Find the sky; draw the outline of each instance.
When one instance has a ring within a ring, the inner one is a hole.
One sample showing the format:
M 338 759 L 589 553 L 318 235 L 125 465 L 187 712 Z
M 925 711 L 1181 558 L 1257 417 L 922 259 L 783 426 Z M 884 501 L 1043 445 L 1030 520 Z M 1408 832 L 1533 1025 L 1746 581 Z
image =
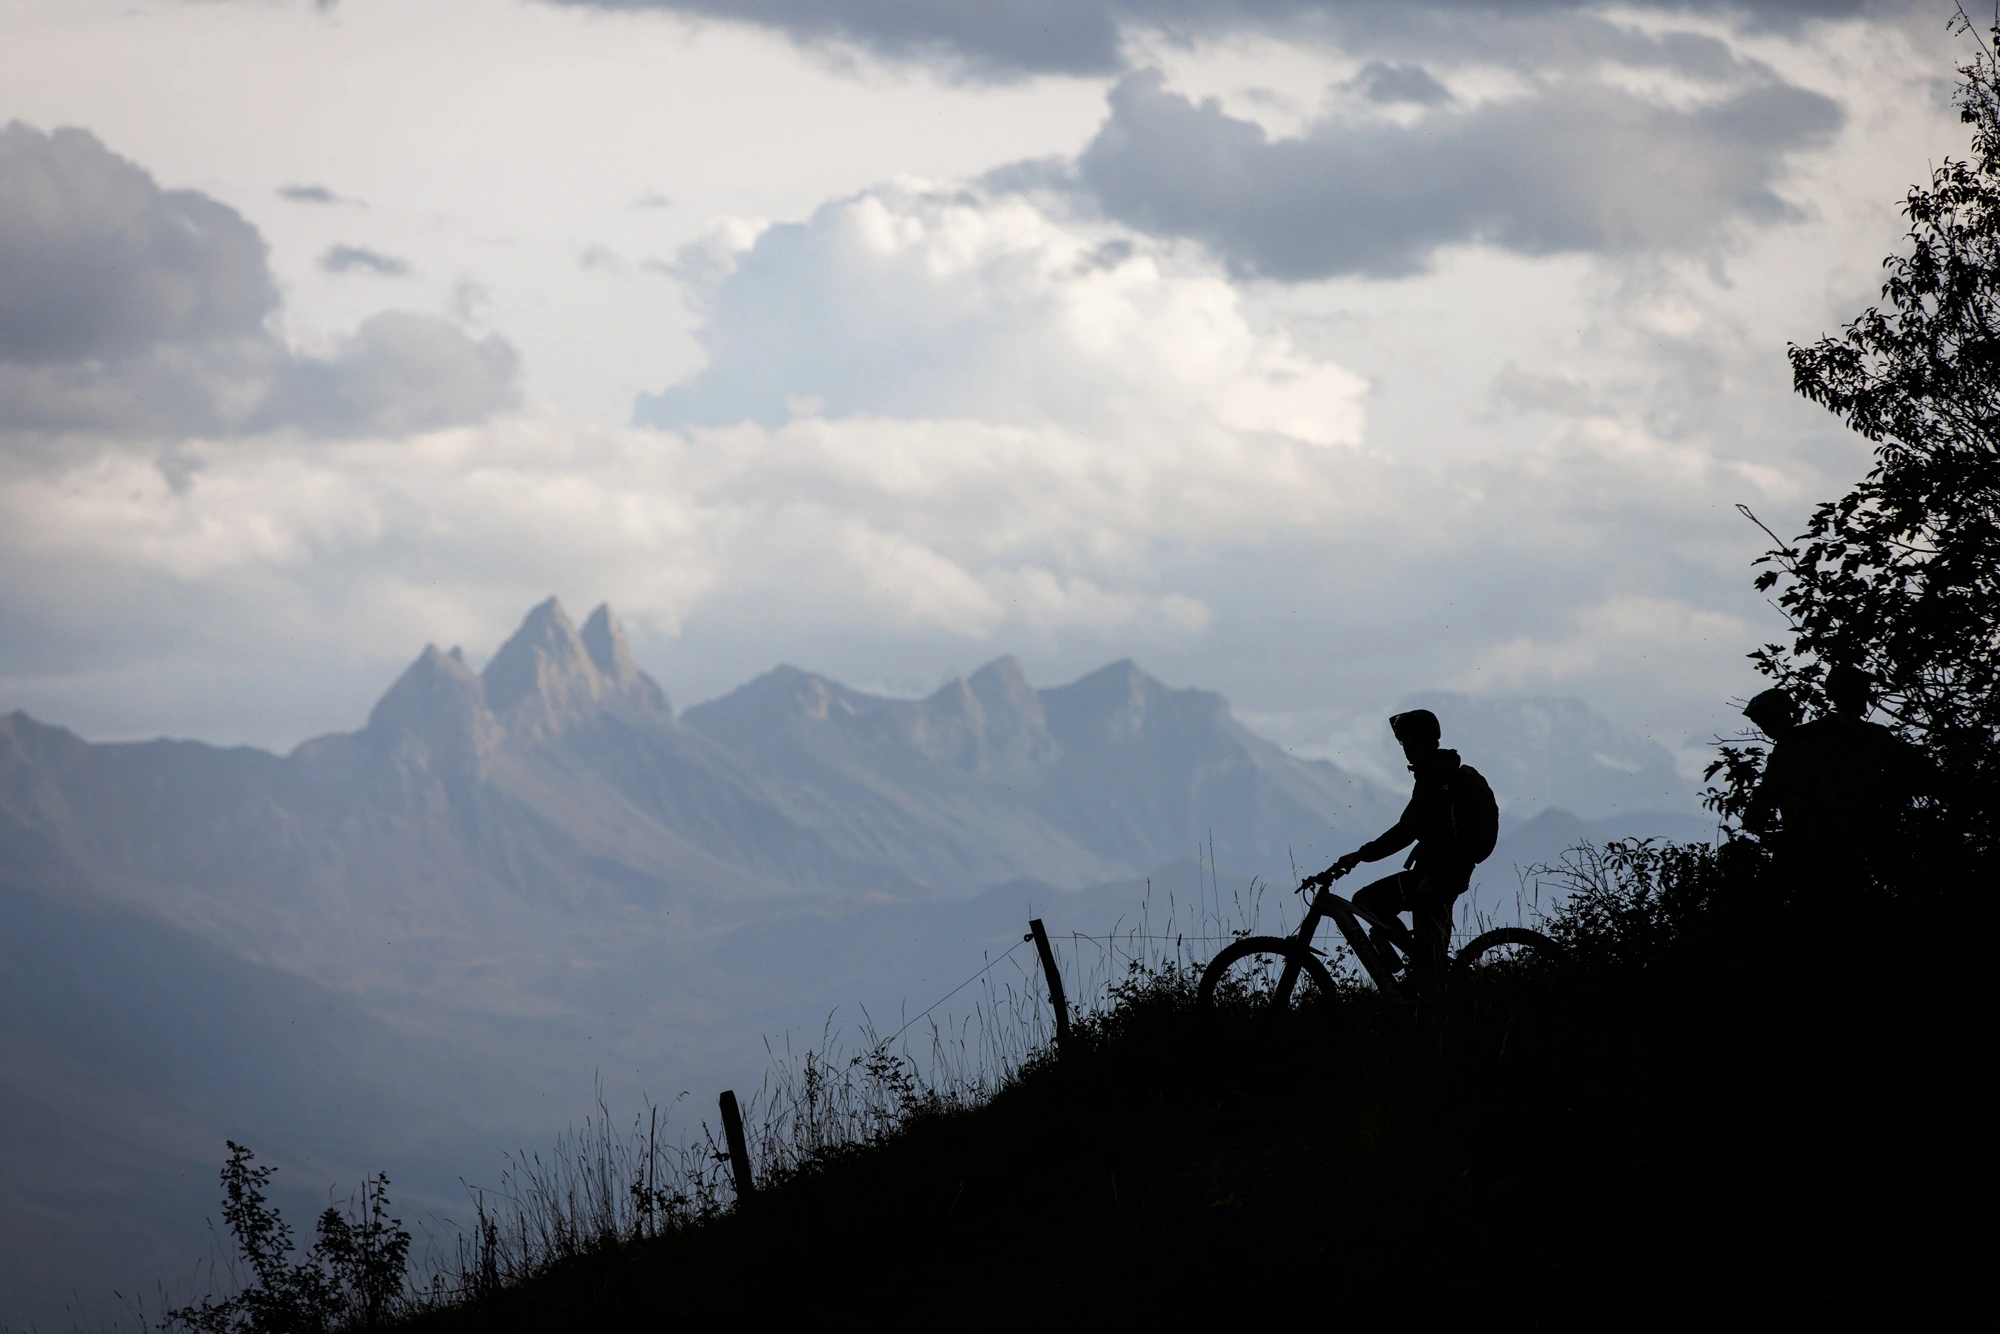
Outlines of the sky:
M 1168 683 L 1222 690 L 1246 722 L 1305 755 L 1379 753 L 1382 712 L 1419 689 L 1577 696 L 1697 767 L 1757 684 L 1743 656 L 1784 629 L 1750 582 L 1763 539 L 1738 504 L 1785 534 L 1866 471 L 1866 445 L 1791 391 L 1785 346 L 1835 331 L 1874 300 L 1907 188 L 1967 143 L 1948 98 L 1971 39 L 1947 33 L 1948 6 L 1838 0 L 1728 4 L 1306 0 L 321 0 L 0 0 L 0 702 L 100 741 L 168 735 L 277 747 L 353 726 L 426 641 L 487 658 L 533 603 L 556 593 L 576 617 L 608 600 L 678 707 L 716 696 L 783 661 L 885 693 L 918 694 L 1007 653 L 1048 686 L 1126 656 Z

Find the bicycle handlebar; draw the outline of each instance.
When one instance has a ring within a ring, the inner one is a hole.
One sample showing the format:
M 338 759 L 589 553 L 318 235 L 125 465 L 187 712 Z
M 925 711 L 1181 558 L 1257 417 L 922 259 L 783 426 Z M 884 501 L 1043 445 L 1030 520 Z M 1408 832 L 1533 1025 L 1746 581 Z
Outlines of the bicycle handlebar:
M 1327 888 L 1333 881 L 1343 878 L 1355 868 L 1344 867 L 1337 862 L 1325 870 L 1302 879 L 1296 891 L 1302 895 L 1317 890 Z

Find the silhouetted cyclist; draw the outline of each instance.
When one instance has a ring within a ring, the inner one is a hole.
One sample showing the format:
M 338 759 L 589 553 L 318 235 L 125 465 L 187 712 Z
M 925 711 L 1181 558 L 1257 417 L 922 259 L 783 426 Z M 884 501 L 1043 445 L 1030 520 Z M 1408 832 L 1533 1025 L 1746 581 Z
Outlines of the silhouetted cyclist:
M 1883 725 L 1866 720 L 1874 684 L 1865 671 L 1841 663 L 1830 670 L 1825 684 L 1830 711 L 1808 723 L 1792 724 L 1797 709 L 1788 698 L 1768 699 L 1782 692 L 1767 691 L 1752 700 L 1744 711 L 1774 742 L 1743 823 L 1773 848 L 1776 864 L 1792 876 L 1825 887 L 1856 887 L 1885 873 L 1895 858 L 1908 855 L 1900 836 L 1911 806 L 1930 787 L 1930 766 L 1921 752 Z
M 1394 715 L 1389 721 L 1416 779 L 1413 795 L 1398 822 L 1381 836 L 1344 856 L 1313 880 L 1321 885 L 1363 863 L 1380 860 L 1416 843 L 1402 871 L 1369 884 L 1353 895 L 1353 903 L 1380 918 L 1410 912 L 1416 941 L 1441 959 L 1449 939 L 1453 903 L 1468 887 L 1474 865 L 1492 850 L 1499 815 L 1490 788 L 1475 771 L 1461 765 L 1459 752 L 1441 748 L 1440 722 L 1431 711 L 1418 709 Z M 1376 927 L 1370 937 L 1388 961 L 1400 958 L 1385 933 Z

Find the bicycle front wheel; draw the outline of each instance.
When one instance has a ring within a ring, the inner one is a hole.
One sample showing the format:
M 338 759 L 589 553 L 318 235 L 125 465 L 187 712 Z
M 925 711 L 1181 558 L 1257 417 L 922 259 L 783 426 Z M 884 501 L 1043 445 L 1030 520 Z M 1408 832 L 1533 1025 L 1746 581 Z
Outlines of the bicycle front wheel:
M 1289 937 L 1253 936 L 1236 941 L 1218 954 L 1203 972 L 1197 993 L 1198 1006 L 1207 1009 L 1221 1002 L 1245 1002 L 1259 1006 L 1295 1003 L 1310 987 L 1325 996 L 1333 993 L 1333 979 L 1323 963 L 1308 947 Z M 1295 981 L 1288 995 L 1280 996 L 1288 963 L 1296 963 Z

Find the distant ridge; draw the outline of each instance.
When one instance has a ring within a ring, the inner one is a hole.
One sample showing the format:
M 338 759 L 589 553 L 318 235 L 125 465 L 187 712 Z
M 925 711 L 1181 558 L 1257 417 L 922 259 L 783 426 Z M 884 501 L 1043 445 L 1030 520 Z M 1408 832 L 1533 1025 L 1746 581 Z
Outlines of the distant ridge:
M 1017 880 L 1069 888 L 1131 878 L 1209 845 L 1224 865 L 1276 875 L 1295 857 L 1327 859 L 1378 829 L 1396 804 L 1378 789 L 1325 763 L 1302 763 L 1242 727 L 1215 693 L 1169 688 L 1123 660 L 1063 686 L 1037 691 L 1014 658 L 1001 658 L 917 701 L 880 699 L 794 667 L 779 668 L 677 719 L 664 690 L 640 668 L 612 608 L 600 604 L 579 629 L 553 596 L 534 606 L 478 675 L 460 652 L 427 645 L 381 696 L 361 731 L 313 738 L 287 756 L 185 743 L 93 745 L 19 714 L 0 723 L 0 820 L 24 888 L 86 892 L 144 905 L 221 944 L 340 986 L 394 983 L 412 963 L 375 943 L 383 920 L 433 941 L 423 977 L 532 942 L 640 939 L 675 909 L 702 921 L 740 920 L 759 904 L 804 895 L 967 896 Z
M 1207 691 L 1169 689 L 1128 661 L 1116 662 L 1066 686 L 1036 691 L 1013 658 L 1001 658 L 917 701 L 869 696 L 812 673 L 784 666 L 682 716 L 685 724 L 727 747 L 759 772 L 782 775 L 822 796 L 845 793 L 840 819 L 855 840 L 897 852 L 898 862 L 921 876 L 978 885 L 1025 877 L 1070 887 L 1132 876 L 1210 845 L 1222 863 L 1276 876 L 1295 854 L 1329 860 L 1392 819 L 1395 802 L 1379 789 L 1328 764 L 1301 762 L 1236 723 L 1222 697 Z M 925 828 L 950 830 L 957 865 L 933 858 L 919 832 Z
M 672 720 L 665 692 L 636 666 L 622 630 L 606 605 L 599 605 L 587 622 L 581 635 L 553 596 L 531 610 L 516 633 L 497 652 L 482 674 L 487 705 L 515 736 L 553 737 L 598 714 L 608 703 L 620 703 L 651 719 Z
M 1447 744 L 1462 748 L 1467 761 L 1480 769 L 1500 794 L 1504 808 L 1524 819 L 1551 807 L 1573 811 L 1587 820 L 1645 812 L 1693 815 L 1701 811 L 1692 783 L 1677 770 L 1672 756 L 1661 745 L 1616 726 L 1575 697 L 1482 697 L 1443 692 L 1425 692 L 1405 697 L 1399 708 L 1430 708 L 1444 720 Z

